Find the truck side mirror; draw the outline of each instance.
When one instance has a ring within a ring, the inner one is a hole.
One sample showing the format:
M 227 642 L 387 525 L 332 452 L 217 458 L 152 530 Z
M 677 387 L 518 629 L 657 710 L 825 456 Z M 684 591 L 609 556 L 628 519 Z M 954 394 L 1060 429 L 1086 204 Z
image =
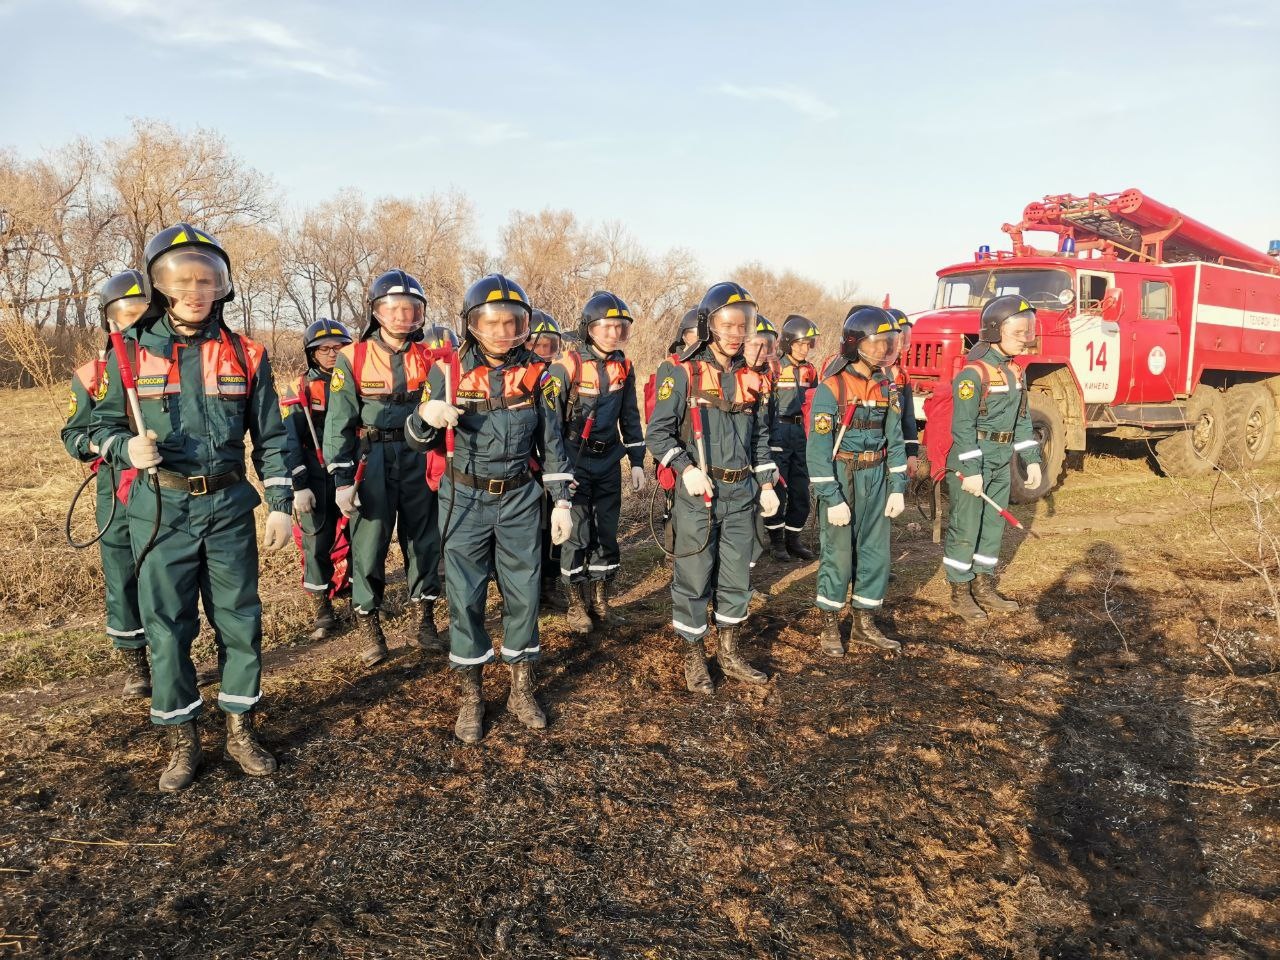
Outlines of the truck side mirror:
M 1111 287 L 1107 291 L 1100 305 L 1100 311 L 1102 319 L 1109 322 L 1118 322 L 1123 306 L 1123 291 L 1117 287 Z

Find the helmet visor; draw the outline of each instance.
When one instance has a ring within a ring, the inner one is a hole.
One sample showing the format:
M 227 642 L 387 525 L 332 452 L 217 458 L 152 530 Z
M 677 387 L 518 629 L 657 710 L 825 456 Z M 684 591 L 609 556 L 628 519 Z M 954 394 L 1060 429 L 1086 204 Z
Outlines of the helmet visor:
M 760 368 L 775 361 L 777 357 L 777 336 L 769 333 L 754 333 L 746 342 L 743 351 L 743 356 L 749 367 Z
M 483 303 L 471 310 L 467 315 L 468 330 L 486 352 L 496 355 L 506 353 L 528 339 L 530 320 L 529 311 L 521 305 L 508 302 Z
M 562 348 L 561 337 L 553 333 L 539 333 L 531 336 L 528 344 L 531 350 L 543 360 L 554 360 L 560 356 Z
M 161 254 L 150 267 L 151 284 L 172 300 L 191 306 L 212 304 L 225 298 L 232 290 L 227 263 L 217 254 L 194 247 L 184 247 Z
M 106 316 L 112 328 L 123 330 L 132 326 L 148 308 L 150 302 L 144 297 L 130 296 L 111 302 L 106 309 Z
M 631 321 L 624 319 L 611 318 L 594 321 L 588 327 L 588 333 L 593 343 L 607 352 L 619 349 L 629 341 L 631 329 Z
M 749 332 L 754 331 L 757 315 L 757 308 L 751 303 L 736 303 L 722 307 L 711 314 L 708 321 L 708 326 L 714 340 L 718 340 L 729 354 L 736 354 L 745 343 Z
M 424 323 L 425 306 L 419 298 L 408 294 L 392 294 L 375 300 L 373 306 L 373 313 L 380 326 L 395 337 L 405 337 L 421 328 Z
M 890 366 L 898 359 L 900 348 L 900 333 L 896 331 L 887 331 L 866 336 L 859 342 L 858 349 L 860 355 L 869 365 L 884 367 Z
M 1004 320 L 1001 326 L 1001 333 L 1002 339 L 1008 337 L 1024 345 L 1031 345 L 1036 338 L 1037 328 L 1035 311 L 1023 311 L 1012 315 Z

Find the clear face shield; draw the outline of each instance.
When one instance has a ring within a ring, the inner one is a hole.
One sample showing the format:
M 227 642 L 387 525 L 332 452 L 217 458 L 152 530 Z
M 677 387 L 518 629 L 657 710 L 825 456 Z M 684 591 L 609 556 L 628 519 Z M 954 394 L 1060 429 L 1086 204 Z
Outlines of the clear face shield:
M 468 330 L 488 355 L 501 356 L 528 339 L 530 322 L 530 312 L 521 305 L 508 302 L 485 303 L 472 309 L 467 316 Z
M 560 356 L 562 348 L 561 336 L 552 333 L 538 333 L 530 337 L 528 345 L 531 350 L 543 360 L 551 361 L 556 359 Z
M 743 348 L 749 331 L 754 331 L 757 318 L 757 310 L 754 305 L 747 303 L 736 303 L 720 308 L 710 315 L 708 325 L 713 341 L 717 342 L 727 356 L 736 356 Z
M 1006 318 L 1001 327 L 1000 349 L 1008 356 L 1015 356 L 1023 354 L 1034 345 L 1037 336 L 1036 315 L 1034 311 L 1024 311 Z
M 792 357 L 798 361 L 802 361 L 806 360 L 813 347 L 815 342 L 813 338 L 801 338 L 793 341 L 789 348 L 789 352 Z
M 900 333 L 896 331 L 886 331 L 866 337 L 859 343 L 858 350 L 860 357 L 873 367 L 885 368 L 893 365 L 898 358 L 900 351 Z
M 232 290 L 227 263 L 213 252 L 193 247 L 184 247 L 161 254 L 152 265 L 150 275 L 152 286 L 166 296 L 170 303 L 169 312 L 182 323 L 199 324 L 207 320 L 215 303 L 225 298 Z
M 768 333 L 755 333 L 747 340 L 743 349 L 744 360 L 752 369 L 760 370 L 765 368 L 777 359 L 777 335 Z
M 606 353 L 621 349 L 630 340 L 631 321 L 625 319 L 609 318 L 591 323 L 588 327 L 588 333 L 593 343 Z
M 909 349 L 911 341 L 911 324 L 906 322 L 900 322 L 898 329 L 900 336 L 899 349 L 902 354 L 906 354 Z
M 150 304 L 146 297 L 131 296 L 116 300 L 109 304 L 106 309 L 106 316 L 111 329 L 125 330 L 132 326 L 145 312 Z
M 408 294 L 392 294 L 376 300 L 373 305 L 373 314 L 382 328 L 393 337 L 403 340 L 424 326 L 425 306 L 419 298 Z

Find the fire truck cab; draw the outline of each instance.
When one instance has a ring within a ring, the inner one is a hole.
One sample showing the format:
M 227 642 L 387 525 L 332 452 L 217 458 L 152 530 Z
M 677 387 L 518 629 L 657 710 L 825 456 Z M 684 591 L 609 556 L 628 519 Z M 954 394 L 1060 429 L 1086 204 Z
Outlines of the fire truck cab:
M 1267 457 L 1273 446 L 1280 373 L 1280 244 L 1267 255 L 1222 235 L 1131 189 L 1120 194 L 1060 195 L 1028 206 L 1019 224 L 1004 224 L 1014 243 L 1011 252 L 980 249 L 972 261 L 942 268 L 933 309 L 915 315 L 904 367 L 913 384 L 919 418 L 924 419 L 923 402 L 934 390 L 947 389 L 976 341 L 981 309 L 988 300 L 1003 294 L 1020 294 L 1038 309 L 1038 344 L 1017 362 L 1027 370 L 1030 411 L 1046 462 L 1039 487 L 1028 487 L 1022 465 L 1015 461 L 1013 501 L 1030 503 L 1059 483 L 1068 451 L 1084 451 L 1089 433 L 1151 440 L 1160 467 L 1172 475 L 1201 475 L 1220 467 L 1250 466 Z M 1044 230 L 1058 235 L 1052 249 L 1039 251 L 1025 242 L 1025 233 Z

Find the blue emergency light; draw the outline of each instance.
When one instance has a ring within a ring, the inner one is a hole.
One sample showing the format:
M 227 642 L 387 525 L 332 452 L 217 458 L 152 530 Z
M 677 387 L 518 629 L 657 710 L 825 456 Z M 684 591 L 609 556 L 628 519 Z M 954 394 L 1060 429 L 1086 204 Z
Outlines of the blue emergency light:
M 1060 252 L 1067 254 L 1074 254 L 1076 251 L 1076 243 L 1073 236 L 1064 236 L 1061 243 Z
M 1280 240 L 1270 240 L 1268 248 L 1268 255 L 1274 257 L 1280 257 Z

